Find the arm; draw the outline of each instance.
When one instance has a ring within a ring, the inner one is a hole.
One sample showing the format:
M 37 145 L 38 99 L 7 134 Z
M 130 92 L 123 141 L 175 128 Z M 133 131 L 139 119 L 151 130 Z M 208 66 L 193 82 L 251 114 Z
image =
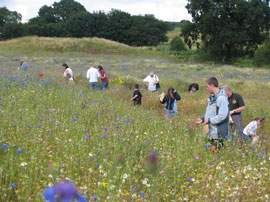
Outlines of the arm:
M 227 98 L 223 97 L 220 97 L 217 102 L 217 104 L 219 107 L 219 111 L 217 115 L 207 120 L 207 123 L 218 124 L 225 120 L 227 118 L 229 110 L 228 107 L 228 103 Z
M 89 79 L 90 78 L 89 71 L 87 71 L 87 73 L 86 78 Z
M 174 96 L 176 100 L 181 100 L 181 97 L 175 89 Z
M 163 100 L 164 101 L 160 101 L 161 104 L 165 104 L 167 99 L 166 98 L 165 96 Z
M 138 97 L 138 95 L 136 95 L 131 98 L 132 101 Z
M 159 83 L 159 79 L 157 75 L 155 75 L 156 83 Z
M 245 106 L 242 106 L 234 110 L 230 111 L 230 113 L 231 115 L 237 113 L 239 113 L 245 110 Z

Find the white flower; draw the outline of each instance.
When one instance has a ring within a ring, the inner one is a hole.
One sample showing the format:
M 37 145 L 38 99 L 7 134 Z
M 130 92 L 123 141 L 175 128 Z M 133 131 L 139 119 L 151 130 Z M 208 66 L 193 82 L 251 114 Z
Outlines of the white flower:
M 47 177 L 52 178 L 53 178 L 53 176 L 51 174 Z
M 125 173 L 124 175 L 123 175 L 124 180 L 125 179 L 129 176 Z
M 89 153 L 89 156 L 92 157 L 94 155 L 91 153 Z
M 22 167 L 26 167 L 24 166 L 29 165 L 25 162 L 23 162 L 20 164 Z
M 145 185 L 147 184 L 147 181 L 145 180 L 144 179 L 142 183 Z
M 148 187 L 152 186 L 150 184 L 146 184 L 147 188 Z

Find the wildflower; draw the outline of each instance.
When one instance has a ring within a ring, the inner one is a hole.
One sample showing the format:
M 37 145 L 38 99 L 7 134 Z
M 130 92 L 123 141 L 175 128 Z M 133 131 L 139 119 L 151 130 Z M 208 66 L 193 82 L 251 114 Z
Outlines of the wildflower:
M 204 145 L 205 148 L 213 147 L 211 145 Z
M 136 191 L 135 188 L 132 188 L 132 192 L 134 193 Z
M 195 156 L 195 159 L 198 160 L 201 158 L 199 156 Z
M 129 176 L 125 173 L 124 175 L 123 175 L 124 180 L 125 179 Z
M 103 135 L 103 139 L 106 139 L 106 135 Z
M 7 144 L 3 144 L 3 149 L 8 149 L 8 145 Z
M 22 167 L 26 167 L 24 166 L 29 165 L 25 162 L 23 162 L 20 164 Z
M 98 200 L 99 199 L 98 196 L 94 196 L 93 198 L 94 200 Z
M 212 147 L 211 150 L 214 155 L 216 151 L 215 147 Z
M 141 196 L 144 197 L 146 196 L 146 194 L 142 192 L 140 192 Z
M 76 122 L 78 120 L 75 118 L 73 118 L 73 121 Z
M 121 118 L 117 115 L 116 118 L 117 119 Z
M 106 131 L 108 131 L 110 129 L 106 127 L 105 130 Z
M 63 80 L 59 80 L 60 84 Z
M 16 185 L 12 183 L 11 186 L 12 188 L 16 188 Z
M 19 149 L 15 152 L 20 153 L 22 153 L 22 151 L 23 150 Z
M 38 128 L 41 128 L 40 124 L 39 126 L 38 124 Z
M 86 130 L 86 133 L 89 134 L 91 132 L 88 130 Z
M 89 137 L 87 136 L 84 137 L 88 140 L 89 140 Z
M 148 155 L 148 161 L 152 164 L 153 164 L 157 163 L 158 159 L 158 155 L 155 151 L 151 151 Z
M 130 123 L 130 121 L 129 120 L 125 120 L 126 123 Z
M 43 77 L 45 75 L 41 73 L 40 76 L 41 77 Z
M 79 194 L 75 187 L 73 183 L 69 182 L 65 182 L 51 187 L 48 187 L 44 192 L 44 196 L 45 200 L 49 202 L 60 201 L 72 201 L 76 200 L 80 202 L 88 202 L 88 199 L 83 196 Z
M 96 163 L 96 166 L 99 167 L 101 165 L 98 163 Z
M 190 182 L 194 182 L 195 180 L 191 178 L 186 179 Z

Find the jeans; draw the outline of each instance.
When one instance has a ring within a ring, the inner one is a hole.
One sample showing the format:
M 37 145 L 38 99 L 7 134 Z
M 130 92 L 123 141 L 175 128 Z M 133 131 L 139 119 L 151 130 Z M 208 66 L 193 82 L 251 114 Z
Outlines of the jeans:
M 176 112 L 173 110 L 171 110 L 165 109 L 165 117 L 168 118 L 172 118 L 176 116 L 177 112 Z
M 95 89 L 98 90 L 98 82 L 90 82 L 89 85 L 89 87 L 93 89 L 94 91 Z
M 240 131 L 243 130 L 242 121 L 242 115 L 240 114 L 234 114 L 231 116 L 234 123 L 230 126 L 231 130 L 232 133 L 236 133 L 237 135 L 240 134 Z
M 102 82 L 102 90 L 107 88 L 108 86 L 108 82 Z

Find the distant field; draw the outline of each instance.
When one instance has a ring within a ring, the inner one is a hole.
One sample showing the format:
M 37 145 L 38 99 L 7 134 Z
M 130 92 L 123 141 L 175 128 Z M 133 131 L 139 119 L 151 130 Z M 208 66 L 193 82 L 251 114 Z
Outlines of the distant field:
M 98 198 L 99 201 L 268 201 L 270 194 L 269 157 L 270 141 L 269 111 L 270 101 L 270 71 L 265 69 L 239 68 L 227 65 L 176 63 L 159 56 L 154 51 L 132 48 L 119 44 L 98 39 L 58 39 L 27 37 L 0 43 L 0 147 L 0 201 L 43 201 L 43 191 L 49 186 L 67 180 L 74 182 L 79 191 L 91 201 Z M 261 137 L 258 145 L 253 145 L 249 142 L 234 141 L 230 138 L 225 144 L 225 148 L 218 153 L 213 154 L 206 139 L 201 132 L 202 128 L 194 125 L 193 120 L 204 114 L 208 96 L 205 87 L 205 80 L 211 76 L 217 76 L 221 85 L 228 84 L 237 92 L 241 93 L 246 103 L 246 109 L 243 113 L 244 125 L 248 124 L 254 116 L 261 115 L 266 116 L 266 125 L 258 131 Z M 159 103 L 158 94 L 172 86 L 179 92 L 183 99 L 178 104 L 178 115 L 174 120 L 166 121 L 163 116 L 164 106 Z M 109 90 L 94 92 L 88 89 L 88 81 L 85 77 L 90 62 L 96 66 L 102 64 L 110 79 Z M 143 85 L 142 79 L 152 70 L 160 77 L 161 91 L 150 94 Z M 130 100 L 135 82 L 140 84 L 143 97 L 142 106 L 135 108 Z M 73 69 L 77 85 L 67 84 L 62 77 L 63 70 L 61 65 L 65 62 Z M 29 69 L 26 73 L 17 70 L 17 59 L 23 59 L 29 63 Z M 187 92 L 188 84 L 195 82 L 200 84 L 199 93 L 191 94 Z M 151 160 L 151 151 L 157 155 L 156 161 Z

